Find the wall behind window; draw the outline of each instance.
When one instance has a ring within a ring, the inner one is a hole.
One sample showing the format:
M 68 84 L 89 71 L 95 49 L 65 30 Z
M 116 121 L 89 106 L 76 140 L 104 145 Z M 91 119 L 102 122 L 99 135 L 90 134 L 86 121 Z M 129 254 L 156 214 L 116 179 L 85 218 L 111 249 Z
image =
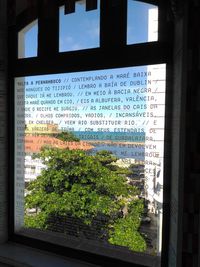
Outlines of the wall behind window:
M 0 157 L 0 243 L 4 242 L 7 238 L 7 230 L 6 232 L 7 226 L 7 189 L 6 191 L 7 175 L 6 167 L 7 161 L 6 154 L 6 143 L 7 145 L 6 136 L 6 127 L 7 129 L 6 120 L 7 113 L 6 100 L 6 45 L 7 47 L 6 40 L 6 29 L 7 31 L 6 22 L 6 1 L 0 1 L 0 155 L 5 155 Z

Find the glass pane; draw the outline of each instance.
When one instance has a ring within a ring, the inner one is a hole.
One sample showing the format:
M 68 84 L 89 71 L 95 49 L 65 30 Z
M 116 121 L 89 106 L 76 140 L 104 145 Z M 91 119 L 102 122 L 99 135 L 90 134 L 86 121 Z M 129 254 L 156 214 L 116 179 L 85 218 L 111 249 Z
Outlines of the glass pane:
M 18 34 L 18 58 L 24 58 L 35 57 L 37 56 L 38 42 L 38 22 L 36 19 L 35 21 L 31 23 L 21 30 Z
M 158 40 L 158 7 L 153 5 L 133 0 L 128 0 L 128 10 L 127 31 L 127 44 L 133 44 L 149 42 Z
M 65 237 L 65 242 L 69 247 L 76 243 L 81 249 L 96 252 L 99 244 L 98 253 L 121 258 L 127 252 L 134 261 L 133 251 L 141 252 L 159 256 L 161 252 L 162 230 L 164 129 L 165 103 L 165 64 L 94 71 L 15 78 L 15 85 L 15 196 L 15 225 L 16 231 L 23 228 L 32 228 L 57 232 L 58 236 Z M 73 237 L 74 243 L 69 242 Z
M 59 42 L 59 52 L 72 51 L 99 47 L 100 37 L 99 39 L 100 33 L 100 7 L 99 9 L 86 12 L 85 10 L 86 8 L 85 1 L 76 1 L 75 13 L 64 15 L 64 6 L 60 8 L 60 19 Z

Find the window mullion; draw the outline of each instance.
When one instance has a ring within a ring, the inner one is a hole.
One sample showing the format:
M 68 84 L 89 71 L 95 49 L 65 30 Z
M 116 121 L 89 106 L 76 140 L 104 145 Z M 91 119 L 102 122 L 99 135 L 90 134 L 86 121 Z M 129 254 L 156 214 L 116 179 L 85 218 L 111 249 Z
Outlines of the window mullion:
M 58 40 L 59 40 L 58 36 L 59 22 L 58 13 L 58 9 L 57 4 L 53 1 L 48 1 L 48 5 L 47 6 L 46 1 L 42 1 L 40 2 L 39 3 L 39 10 L 38 31 L 38 55 L 39 57 L 48 58 L 51 54 L 51 58 L 54 54 L 58 53 Z
M 127 16 L 127 1 L 125 0 L 101 0 L 101 26 L 100 41 L 101 47 L 105 48 L 118 47 L 122 46 L 126 44 L 126 38 Z

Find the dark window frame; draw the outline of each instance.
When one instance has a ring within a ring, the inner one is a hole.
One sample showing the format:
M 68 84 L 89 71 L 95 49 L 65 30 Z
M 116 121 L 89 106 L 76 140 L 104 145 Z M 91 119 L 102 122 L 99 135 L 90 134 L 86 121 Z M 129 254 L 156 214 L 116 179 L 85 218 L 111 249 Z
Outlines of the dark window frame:
M 14 106 L 14 77 L 74 72 L 116 68 L 134 66 L 167 63 L 166 96 L 165 144 L 165 154 L 166 158 L 165 162 L 164 177 L 170 176 L 170 161 L 168 158 L 170 154 L 170 139 L 171 119 L 170 121 L 171 113 L 170 108 L 171 96 L 170 92 L 171 78 L 172 40 L 169 30 L 171 26 L 167 21 L 167 7 L 165 1 L 154 0 L 144 1 L 148 3 L 157 4 L 159 8 L 159 41 L 146 43 L 129 45 L 126 44 L 126 24 L 127 0 L 101 0 L 100 41 L 100 47 L 98 48 L 59 53 L 58 49 L 59 45 L 58 31 L 59 23 L 59 6 L 64 5 L 64 0 L 52 1 L 48 2 L 52 11 L 53 17 L 48 18 L 48 24 L 45 17 L 48 14 L 43 14 L 45 0 L 39 0 L 40 5 L 29 8 L 25 10 L 14 19 L 9 16 L 8 21 L 12 21 L 9 26 L 8 31 L 8 52 L 9 50 L 8 60 L 9 113 L 10 123 L 9 127 L 10 135 L 10 171 L 9 178 L 10 204 L 9 220 L 11 226 L 9 232 L 9 239 L 26 245 L 58 253 L 58 254 L 105 266 L 138 266 L 142 267 L 147 265 L 130 263 L 128 262 L 94 254 L 53 244 L 23 235 L 14 233 L 14 197 L 14 179 L 12 179 L 14 172 Z M 38 57 L 19 59 L 17 57 L 18 45 L 17 36 L 19 31 L 28 24 L 39 17 L 39 25 L 40 29 L 39 38 Z M 161 258 L 162 263 L 162 267 L 167 266 L 168 259 L 169 227 L 168 221 L 169 211 L 170 181 L 164 178 L 163 225 L 163 246 Z M 54 34 L 45 34 L 47 25 L 54 28 Z M 44 48 L 47 39 L 51 44 L 49 50 Z M 117 1 L 120 6 L 114 5 L 116 10 L 113 15 L 113 1 Z M 11 4 L 15 7 L 15 0 L 10 0 L 8 3 L 8 10 Z M 109 13 L 113 17 L 113 22 L 110 27 Z M 117 43 L 112 42 L 117 36 L 121 36 Z M 118 28 L 111 30 L 115 24 L 118 24 Z M 51 57 L 47 56 L 51 53 Z M 135 253 L 136 256 L 140 253 Z

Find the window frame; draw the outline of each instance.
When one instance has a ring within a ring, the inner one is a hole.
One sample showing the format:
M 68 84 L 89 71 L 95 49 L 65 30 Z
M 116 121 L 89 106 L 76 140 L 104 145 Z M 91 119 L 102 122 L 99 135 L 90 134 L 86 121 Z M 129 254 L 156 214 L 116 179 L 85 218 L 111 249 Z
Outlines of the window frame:
M 48 57 L 49 51 L 45 51 L 44 46 L 44 38 L 39 36 L 39 41 L 38 57 L 17 59 L 18 45 L 17 35 L 19 31 L 38 17 L 38 10 L 39 8 L 39 24 L 43 28 L 42 33 L 44 35 L 45 23 L 45 18 L 41 14 L 43 0 L 38 8 L 32 7 L 25 10 L 16 17 L 16 22 L 9 26 L 8 33 L 8 68 L 9 108 L 9 129 L 10 133 L 9 150 L 10 151 L 9 186 L 10 197 L 9 202 L 9 220 L 11 224 L 9 231 L 9 239 L 15 242 L 53 252 L 66 256 L 79 259 L 91 263 L 102 264 L 102 266 L 109 266 L 113 264 L 116 266 L 146 266 L 148 265 L 137 264 L 108 257 L 61 246 L 36 239 L 27 236 L 14 233 L 14 163 L 14 89 L 14 77 L 39 75 L 85 71 L 107 69 L 166 63 L 167 72 L 166 83 L 166 107 L 165 130 L 165 140 L 164 147 L 165 155 L 164 168 L 163 223 L 161 265 L 162 267 L 167 266 L 168 259 L 169 231 L 169 226 L 168 221 L 169 213 L 170 179 L 164 178 L 170 175 L 171 164 L 169 158 L 171 147 L 170 141 L 171 117 L 170 104 L 172 97 L 170 93 L 170 89 L 172 76 L 171 70 L 172 58 L 172 39 L 169 30 L 171 26 L 167 21 L 167 8 L 164 0 L 158 1 L 154 0 L 144 1 L 140 1 L 153 4 L 157 4 L 159 9 L 159 37 L 158 41 L 146 43 L 126 45 L 126 4 L 127 0 L 118 0 L 122 8 L 119 13 L 119 6 L 114 17 L 115 22 L 119 18 L 119 14 L 123 14 L 118 22 L 120 31 L 113 31 L 111 36 L 110 34 L 111 27 L 106 27 L 109 23 L 108 12 L 109 9 L 107 0 L 101 0 L 101 6 L 100 10 L 101 14 L 100 23 L 100 47 L 98 48 L 64 52 L 59 52 L 59 38 L 57 38 L 57 42 L 53 42 L 51 49 L 52 53 L 52 58 Z M 55 4 L 51 4 L 56 8 L 57 12 L 53 20 L 49 20 L 50 26 L 54 22 L 57 29 L 54 35 L 58 37 L 59 7 L 64 4 L 64 0 L 60 0 Z M 110 44 L 110 39 L 117 35 L 121 37 L 120 42 Z M 145 254 L 134 253 L 136 257 L 142 258 Z M 49 40 L 54 37 L 50 36 L 47 39 Z M 50 4 L 56 1 L 49 1 Z M 15 0 L 12 0 L 14 6 Z

